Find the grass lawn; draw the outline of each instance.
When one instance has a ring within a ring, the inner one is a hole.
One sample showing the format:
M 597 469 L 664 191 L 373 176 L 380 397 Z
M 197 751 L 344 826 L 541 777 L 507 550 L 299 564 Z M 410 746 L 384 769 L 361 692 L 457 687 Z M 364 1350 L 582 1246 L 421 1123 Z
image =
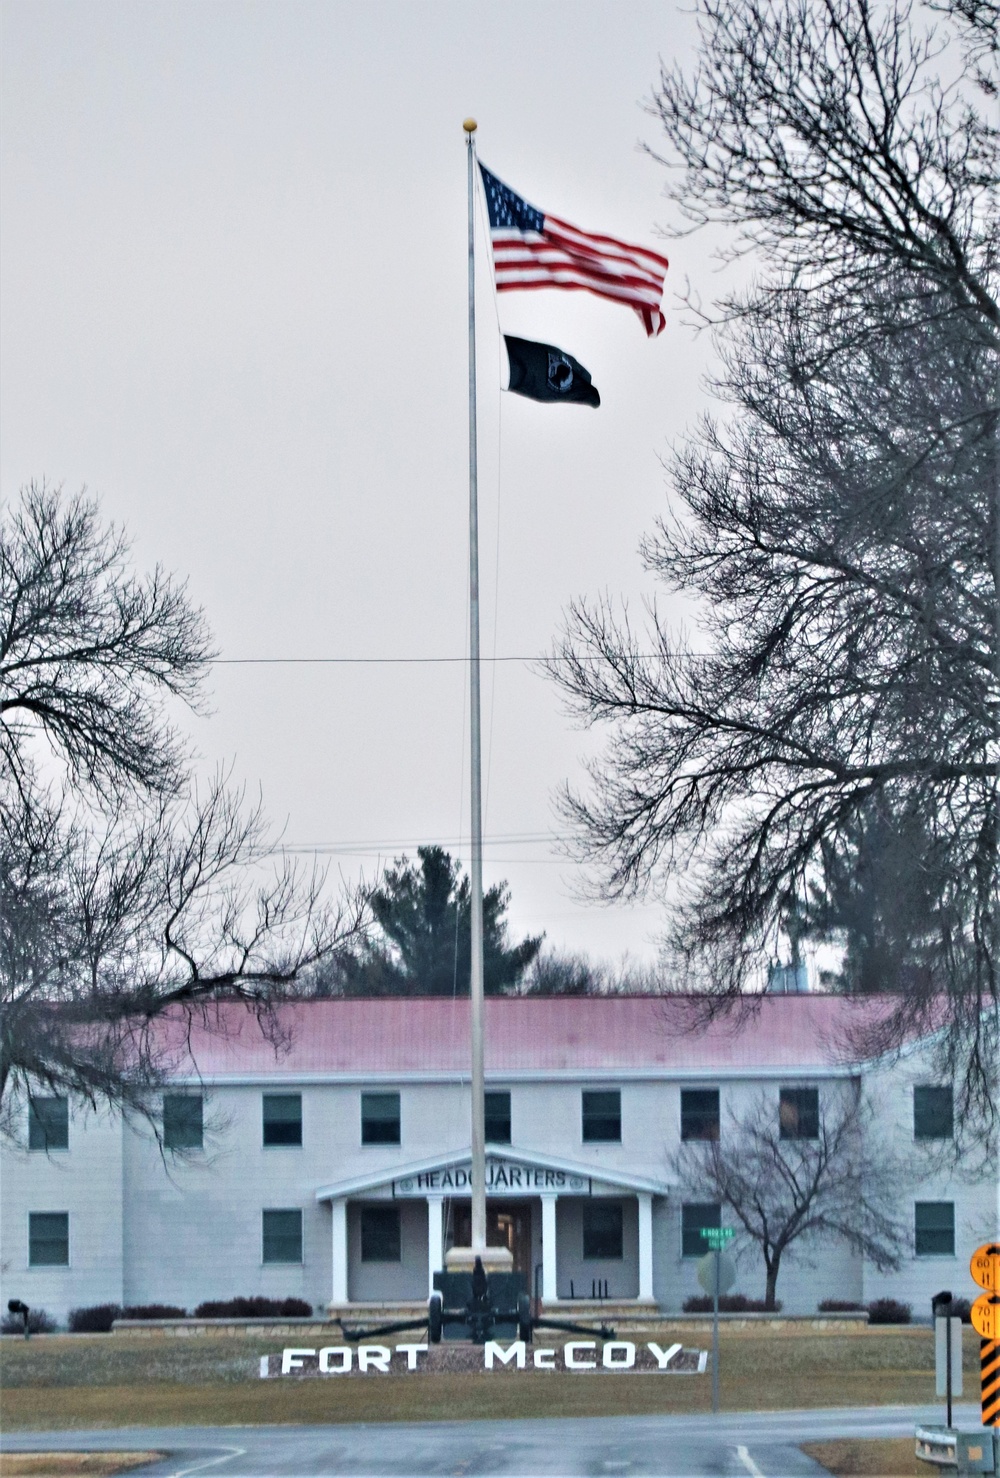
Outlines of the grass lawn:
M 145 1340 L 119 1335 L 37 1337 L 28 1342 L 5 1339 L 0 1344 L 0 1418 L 6 1430 L 168 1424 L 259 1424 L 510 1418 L 561 1415 L 601 1415 L 705 1411 L 710 1408 L 710 1375 L 528 1373 L 497 1369 L 489 1373 L 347 1377 L 303 1380 L 258 1378 L 259 1355 L 279 1350 L 283 1341 L 208 1337 Z M 721 1338 L 721 1401 L 727 1410 L 772 1409 L 925 1402 L 934 1399 L 933 1338 L 930 1329 L 870 1329 L 847 1335 L 820 1335 L 807 1329 L 723 1331 Z M 965 1359 L 971 1383 L 978 1368 L 978 1342 L 967 1333 Z M 675 1336 L 690 1346 L 703 1344 L 702 1338 L 678 1329 Z
M 802 1450 L 826 1468 L 837 1478 L 914 1478 L 918 1475 L 927 1478 L 934 1470 L 916 1458 L 913 1438 L 875 1440 L 842 1440 L 803 1444 Z

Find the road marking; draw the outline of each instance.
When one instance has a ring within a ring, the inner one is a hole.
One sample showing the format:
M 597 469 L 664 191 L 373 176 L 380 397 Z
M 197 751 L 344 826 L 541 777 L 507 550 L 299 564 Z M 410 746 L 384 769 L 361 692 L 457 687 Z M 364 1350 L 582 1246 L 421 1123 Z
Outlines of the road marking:
M 200 1460 L 192 1465 L 171 1473 L 170 1478 L 185 1478 L 189 1475 L 197 1473 L 226 1461 L 231 1458 L 245 1455 L 246 1449 L 233 1447 L 225 1449 L 220 1456 L 213 1459 Z
M 756 1464 L 752 1458 L 746 1446 L 740 1445 L 736 1447 L 736 1454 L 747 1470 L 752 1476 L 752 1478 L 766 1478 L 762 1471 Z

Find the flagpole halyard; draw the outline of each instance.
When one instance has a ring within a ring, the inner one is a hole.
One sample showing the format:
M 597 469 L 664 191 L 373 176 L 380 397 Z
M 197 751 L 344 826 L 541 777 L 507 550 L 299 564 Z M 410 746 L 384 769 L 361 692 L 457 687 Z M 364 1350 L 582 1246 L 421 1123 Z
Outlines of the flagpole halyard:
M 477 431 L 475 281 L 475 119 L 467 118 L 463 123 L 467 144 L 468 210 L 469 411 L 470 713 L 471 760 L 471 958 L 470 981 L 471 1031 L 471 1251 L 481 1257 L 486 1251 L 484 1016 L 481 733 Z

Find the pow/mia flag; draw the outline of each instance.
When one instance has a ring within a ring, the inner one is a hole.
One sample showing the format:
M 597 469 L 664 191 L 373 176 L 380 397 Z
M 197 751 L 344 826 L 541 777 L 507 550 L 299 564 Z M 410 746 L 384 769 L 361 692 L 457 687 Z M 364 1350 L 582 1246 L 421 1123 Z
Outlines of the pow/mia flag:
M 574 358 L 554 346 L 505 335 L 510 370 L 509 391 L 543 402 L 565 401 L 586 404 L 596 407 L 600 406 L 600 397 L 588 371 Z

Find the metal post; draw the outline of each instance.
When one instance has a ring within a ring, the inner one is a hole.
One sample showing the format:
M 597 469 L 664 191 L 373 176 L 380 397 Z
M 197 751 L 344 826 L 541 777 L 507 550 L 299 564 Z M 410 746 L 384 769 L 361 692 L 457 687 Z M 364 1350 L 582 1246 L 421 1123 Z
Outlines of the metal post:
M 468 217 L 469 396 L 470 713 L 471 753 L 471 964 L 470 981 L 471 1021 L 471 1249 L 482 1256 L 486 1247 L 484 1028 L 481 755 L 477 448 L 475 284 L 475 120 L 470 118 L 463 123 L 467 138 Z
M 712 1368 L 712 1410 L 716 1415 L 719 1410 L 719 1294 L 721 1275 L 721 1248 L 717 1245 L 714 1251 L 713 1307 L 713 1345 Z
M 946 1370 L 946 1424 L 949 1429 L 952 1425 L 952 1321 L 949 1310 L 945 1320 Z

